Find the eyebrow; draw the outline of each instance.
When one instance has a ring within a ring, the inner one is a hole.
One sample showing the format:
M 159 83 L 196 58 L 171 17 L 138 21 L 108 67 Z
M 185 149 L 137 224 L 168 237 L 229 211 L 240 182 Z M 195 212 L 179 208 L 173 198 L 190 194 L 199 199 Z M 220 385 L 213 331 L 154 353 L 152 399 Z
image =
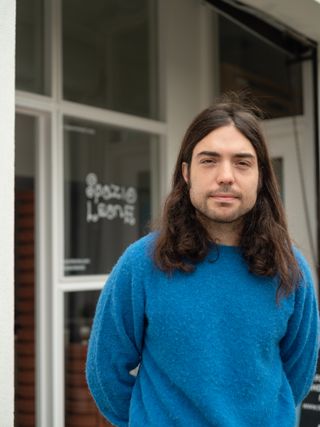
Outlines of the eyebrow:
M 213 151 L 203 151 L 199 153 L 198 153 L 196 157 L 206 156 L 213 157 L 218 157 L 218 158 L 222 157 L 220 153 Z M 239 158 L 245 158 L 256 159 L 256 156 L 251 153 L 245 152 L 239 152 L 241 153 L 236 153 L 232 155 L 232 157 Z

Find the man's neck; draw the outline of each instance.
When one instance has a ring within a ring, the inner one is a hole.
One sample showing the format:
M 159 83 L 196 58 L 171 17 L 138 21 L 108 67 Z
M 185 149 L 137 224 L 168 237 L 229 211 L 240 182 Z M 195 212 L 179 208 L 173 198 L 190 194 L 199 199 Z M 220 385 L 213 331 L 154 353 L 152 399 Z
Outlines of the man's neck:
M 236 221 L 229 223 L 224 223 L 212 221 L 207 221 L 203 224 L 207 230 L 213 242 L 224 245 L 231 246 L 239 246 L 240 242 L 240 237 L 242 226 L 242 221 Z
M 239 234 L 239 233 L 234 231 L 234 230 L 229 229 L 231 228 L 227 226 L 224 227 L 223 225 L 218 227 L 214 227 L 212 230 L 208 230 L 211 238 L 215 243 L 230 246 L 239 246 L 240 241 Z

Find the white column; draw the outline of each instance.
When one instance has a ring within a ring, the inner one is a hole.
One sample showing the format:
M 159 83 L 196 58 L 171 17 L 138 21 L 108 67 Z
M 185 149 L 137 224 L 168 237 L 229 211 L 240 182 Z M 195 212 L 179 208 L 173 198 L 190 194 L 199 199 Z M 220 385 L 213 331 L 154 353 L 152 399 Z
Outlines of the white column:
M 202 3 L 197 0 L 160 0 L 159 5 L 159 32 L 160 64 L 160 98 L 162 115 L 167 124 L 167 147 L 164 162 L 166 169 L 164 186 L 167 192 L 170 187 L 173 170 L 181 141 L 187 127 L 193 118 L 202 108 L 201 56 L 202 16 L 201 11 Z
M 0 341 L 0 421 L 2 426 L 9 427 L 13 426 L 14 402 L 14 92 L 15 66 L 14 62 L 15 52 L 15 0 L 0 0 L 0 119 L 0 182 L 2 182 L 0 196 L 1 203 L 0 214 Z

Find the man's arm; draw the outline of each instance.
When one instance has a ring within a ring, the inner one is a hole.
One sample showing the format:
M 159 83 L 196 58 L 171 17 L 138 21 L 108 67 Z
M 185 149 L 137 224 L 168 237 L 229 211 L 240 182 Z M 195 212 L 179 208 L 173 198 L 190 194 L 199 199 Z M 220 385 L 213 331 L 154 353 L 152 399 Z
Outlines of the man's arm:
M 141 285 L 134 277 L 130 260 L 130 250 L 127 250 L 113 269 L 99 299 L 89 342 L 86 370 L 87 381 L 92 395 L 99 409 L 105 417 L 118 427 L 128 426 L 128 417 L 131 395 L 135 379 L 130 373 L 132 369 L 136 368 L 140 361 L 144 321 L 144 299 Z
M 299 405 L 310 389 L 315 372 L 319 348 L 319 317 L 317 301 L 311 274 L 310 270 L 305 260 L 300 255 L 298 258 L 303 278 L 295 294 L 295 304 L 294 311 L 288 323 L 287 333 L 280 343 L 280 348 L 284 369 L 292 390 L 296 406 Z

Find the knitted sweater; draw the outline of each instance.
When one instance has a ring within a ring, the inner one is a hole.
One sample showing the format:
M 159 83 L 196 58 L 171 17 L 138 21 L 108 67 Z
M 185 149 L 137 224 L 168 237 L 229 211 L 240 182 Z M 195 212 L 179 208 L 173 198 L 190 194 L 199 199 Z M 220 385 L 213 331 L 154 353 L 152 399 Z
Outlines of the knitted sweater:
M 224 246 L 213 246 L 205 260 L 198 264 L 192 273 L 175 272 L 170 276 L 155 267 L 151 253 L 155 234 L 150 234 L 130 246 L 116 264 L 100 296 L 90 338 L 86 371 L 89 388 L 102 414 L 116 426 L 145 427 L 293 427 L 295 423 L 295 406 L 299 404 L 309 390 L 315 371 L 318 346 L 318 310 L 310 272 L 305 260 L 297 250 L 296 255 L 305 278 L 296 291 L 276 304 L 277 279 L 251 275 L 238 247 Z M 137 378 L 129 372 L 140 364 Z

